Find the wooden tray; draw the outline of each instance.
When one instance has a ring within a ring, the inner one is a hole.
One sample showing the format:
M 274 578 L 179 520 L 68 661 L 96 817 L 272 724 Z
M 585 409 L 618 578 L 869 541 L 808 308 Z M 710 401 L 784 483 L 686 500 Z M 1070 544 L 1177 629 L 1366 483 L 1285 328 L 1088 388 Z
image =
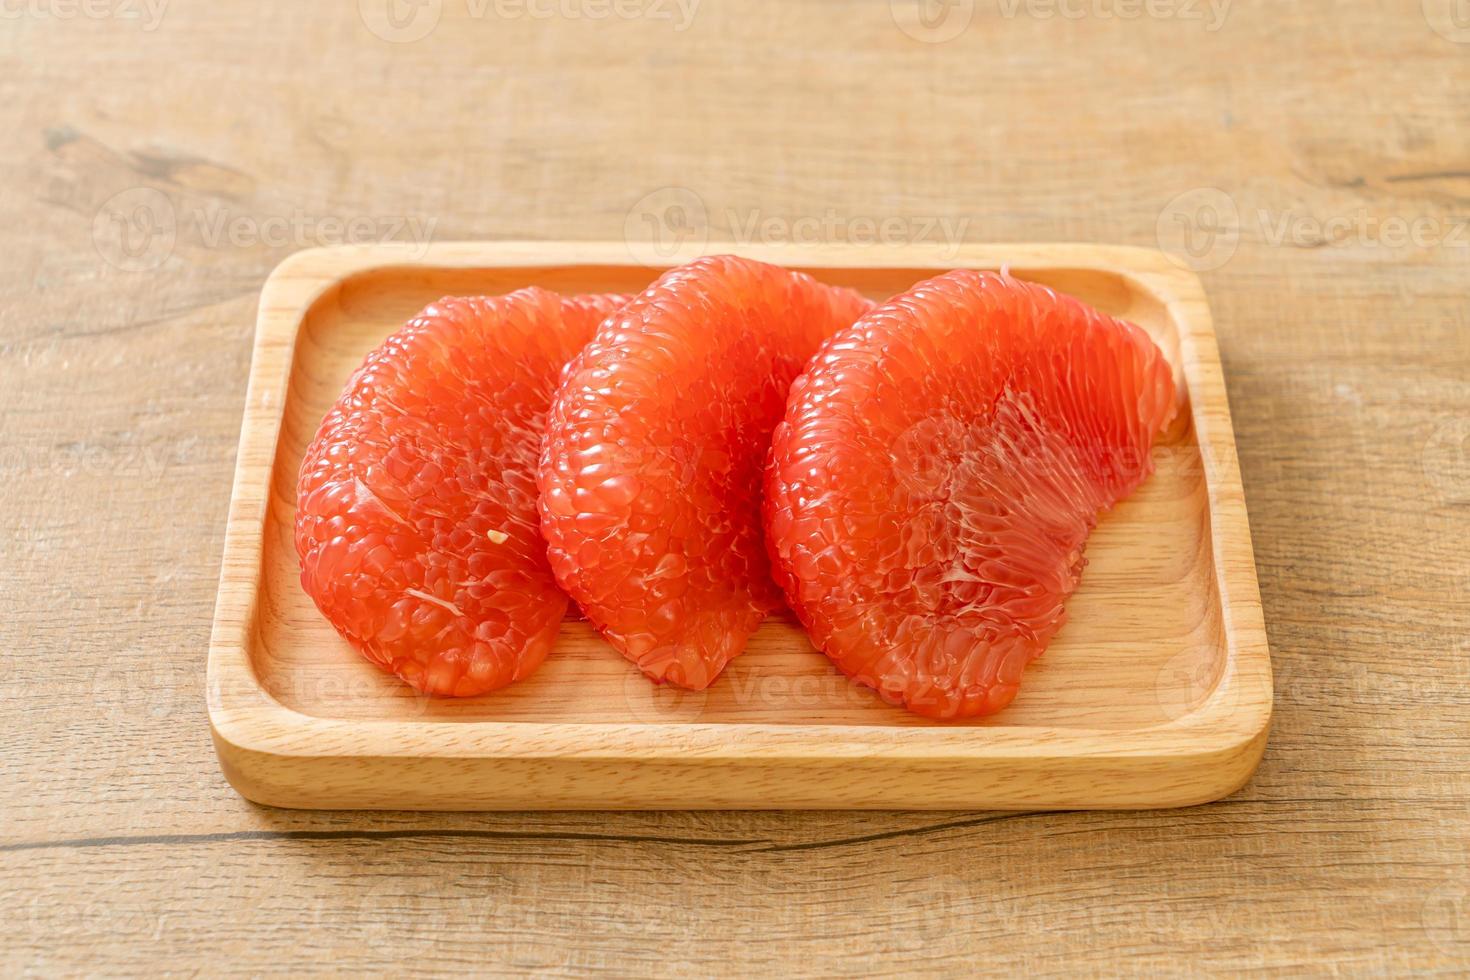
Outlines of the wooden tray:
M 1104 517 L 1087 547 L 1090 564 L 1070 605 L 1070 621 L 1044 657 L 1031 666 L 1013 706 L 977 723 L 940 724 L 909 715 L 846 681 L 808 642 L 789 614 L 769 620 L 715 686 L 698 693 L 653 687 L 577 619 L 565 622 L 559 645 L 536 676 L 493 695 L 463 700 L 426 699 L 364 662 L 327 624 L 301 589 L 291 535 L 298 463 L 320 420 L 363 355 L 426 303 L 447 294 L 501 293 L 530 283 L 568 292 L 639 290 L 662 270 L 635 263 L 622 243 L 470 243 L 329 248 L 298 253 L 275 270 L 263 289 L 208 664 L 208 708 L 215 743 L 226 777 L 248 799 L 288 807 L 458 809 L 633 808 L 1134 808 L 1194 804 L 1224 796 L 1246 781 L 1264 750 L 1272 700 L 1270 665 L 1226 395 L 1208 309 L 1198 279 L 1157 253 L 1131 248 L 1077 245 L 968 246 L 942 255 L 939 249 L 832 246 L 731 247 L 743 255 L 800 269 L 881 299 L 947 267 L 999 268 L 1052 286 L 1147 328 L 1174 364 L 1191 407 L 1177 431 L 1155 450 L 1157 472 L 1135 495 Z

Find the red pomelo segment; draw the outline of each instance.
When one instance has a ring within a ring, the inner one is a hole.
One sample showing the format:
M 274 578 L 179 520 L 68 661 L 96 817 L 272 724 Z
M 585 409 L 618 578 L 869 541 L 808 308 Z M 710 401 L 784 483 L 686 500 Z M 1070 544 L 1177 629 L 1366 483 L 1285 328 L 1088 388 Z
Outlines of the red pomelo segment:
M 1142 330 L 1045 288 L 991 273 L 956 271 L 931 279 L 894 298 L 827 342 L 793 386 L 786 417 L 774 435 L 766 487 L 767 536 L 776 577 L 813 639 L 848 675 L 925 716 L 944 719 L 989 715 L 1013 700 L 1025 665 L 1040 655 L 1065 619 L 1064 603 L 1079 582 L 1086 540 L 1099 514 L 1135 489 L 1152 470 L 1151 441 L 1175 414 L 1174 387 L 1169 364 Z
M 598 323 L 628 298 L 617 296 L 561 297 L 536 287 L 499 297 L 446 298 L 428 307 L 369 354 L 323 422 L 305 457 L 299 479 L 296 539 L 304 588 L 335 628 L 368 658 L 423 692 L 462 696 L 489 692 L 533 672 L 550 650 L 567 604 L 547 565 L 536 512 L 535 469 L 546 411 L 561 369 L 594 334 Z
M 542 527 L 555 577 L 609 642 L 653 679 L 700 690 L 713 681 L 769 612 L 781 605 L 780 593 L 770 579 L 760 520 L 761 475 L 771 430 L 783 413 L 789 384 L 825 337 L 850 324 L 873 305 L 854 291 L 824 286 L 807 276 L 766 264 L 726 256 L 705 258 L 670 271 L 601 326 L 596 339 L 569 368 L 549 416 L 539 476 Z

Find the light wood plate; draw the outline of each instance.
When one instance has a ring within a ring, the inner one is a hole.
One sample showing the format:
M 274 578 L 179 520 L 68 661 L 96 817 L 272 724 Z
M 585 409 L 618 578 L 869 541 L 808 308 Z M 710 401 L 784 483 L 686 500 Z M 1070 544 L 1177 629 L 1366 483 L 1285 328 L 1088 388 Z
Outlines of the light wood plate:
M 1089 562 L 1063 631 L 1027 673 L 1014 705 L 979 723 L 941 724 L 913 716 L 845 680 L 809 643 L 789 613 L 769 619 L 719 681 L 704 693 L 653 687 L 580 620 L 566 620 L 558 646 L 536 675 L 495 694 L 471 699 L 427 699 L 366 663 L 330 628 L 301 589 L 291 535 L 299 461 L 321 418 L 365 353 L 425 304 L 446 294 L 502 293 L 531 283 L 566 292 L 634 291 L 693 254 L 671 254 L 657 267 L 639 263 L 621 243 L 502 243 L 354 246 L 303 251 L 278 266 L 263 289 L 209 657 L 208 712 L 223 771 L 240 793 L 257 802 L 294 807 L 458 809 L 585 808 L 1124 808 L 1194 804 L 1224 796 L 1247 780 L 1263 752 L 1272 704 L 1270 665 L 1227 400 L 1210 315 L 1198 279 L 1155 251 L 1090 245 L 965 246 L 959 249 L 822 246 L 731 247 L 742 255 L 799 269 L 881 299 L 949 267 L 1000 268 L 1062 290 L 1146 328 L 1170 358 L 1188 405 L 1181 422 L 1155 450 L 1156 474 L 1103 519 L 1087 545 Z

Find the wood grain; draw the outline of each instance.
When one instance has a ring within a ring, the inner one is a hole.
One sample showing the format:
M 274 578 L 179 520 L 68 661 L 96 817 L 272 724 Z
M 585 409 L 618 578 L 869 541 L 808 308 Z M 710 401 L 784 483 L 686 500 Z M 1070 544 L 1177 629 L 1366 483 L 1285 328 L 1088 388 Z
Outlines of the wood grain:
M 387 43 L 364 27 L 355 4 L 171 3 L 157 24 L 12 3 L 0 23 L 0 228 L 0 549 L 0 694 L 8 711 L 1 751 L 3 961 L 15 972 L 208 973 L 464 969 L 554 973 L 1083 972 L 1458 973 L 1469 958 L 1470 564 L 1470 311 L 1464 223 L 1470 212 L 1470 50 L 1434 30 L 1435 3 L 1234 2 L 1217 31 L 1181 18 L 1013 15 L 983 2 L 958 37 L 929 44 L 899 30 L 886 3 L 704 1 L 686 30 L 645 18 L 472 18 L 453 0 L 435 32 L 415 43 Z M 406 218 L 438 240 L 617 238 L 651 212 L 696 238 L 789 241 L 806 218 L 823 239 L 860 240 L 882 218 L 902 218 L 910 239 L 943 240 L 940 219 L 963 241 L 1092 241 L 1172 247 L 1211 216 L 1179 204 L 1219 203 L 1227 195 L 1223 234 L 1196 259 L 1216 318 L 1276 675 L 1272 743 L 1253 781 L 1227 801 L 1189 810 L 1120 814 L 712 813 L 339 814 L 267 810 L 242 802 L 218 774 L 205 715 L 204 666 L 259 287 L 273 266 L 298 247 L 338 243 L 353 216 L 377 221 L 351 238 L 413 240 Z M 130 260 L 112 217 L 154 213 L 158 200 L 160 194 L 176 215 L 171 248 L 137 232 Z M 1420 220 L 1417 242 L 1388 233 Z

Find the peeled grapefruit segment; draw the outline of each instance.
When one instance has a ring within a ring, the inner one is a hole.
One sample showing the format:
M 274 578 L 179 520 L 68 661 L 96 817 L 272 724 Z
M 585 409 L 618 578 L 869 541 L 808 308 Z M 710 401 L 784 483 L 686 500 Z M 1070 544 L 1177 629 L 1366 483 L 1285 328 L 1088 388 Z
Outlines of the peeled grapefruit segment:
M 1015 698 L 1025 665 L 1041 654 L 1065 620 L 1065 605 L 1084 568 L 1083 548 L 1099 514 L 1135 489 L 1152 470 L 1151 444 L 1176 412 L 1171 367 L 1144 331 L 1048 289 L 1004 275 L 960 270 L 922 282 L 828 340 L 793 386 L 785 418 L 775 431 L 766 479 L 765 520 L 774 574 L 813 640 L 846 674 L 920 714 L 944 720 L 998 712 Z
M 828 287 L 803 274 L 738 257 L 708 257 L 669 271 L 602 325 L 595 339 L 569 367 L 550 412 L 539 474 L 542 527 L 554 576 L 607 640 L 652 679 L 698 690 L 711 684 L 781 597 L 770 576 L 761 527 L 761 476 L 772 428 L 782 417 L 789 385 L 823 339 L 871 308 L 871 303 L 852 290 Z
M 368 355 L 324 420 L 306 453 L 299 479 L 295 537 L 304 588 L 333 626 L 369 660 L 430 694 L 469 696 L 494 690 L 535 671 L 552 646 L 568 601 L 552 579 L 538 525 L 534 476 L 545 414 L 562 367 L 594 335 L 598 322 L 628 298 L 608 295 L 563 298 L 537 287 L 499 297 L 447 298 L 429 306 Z

